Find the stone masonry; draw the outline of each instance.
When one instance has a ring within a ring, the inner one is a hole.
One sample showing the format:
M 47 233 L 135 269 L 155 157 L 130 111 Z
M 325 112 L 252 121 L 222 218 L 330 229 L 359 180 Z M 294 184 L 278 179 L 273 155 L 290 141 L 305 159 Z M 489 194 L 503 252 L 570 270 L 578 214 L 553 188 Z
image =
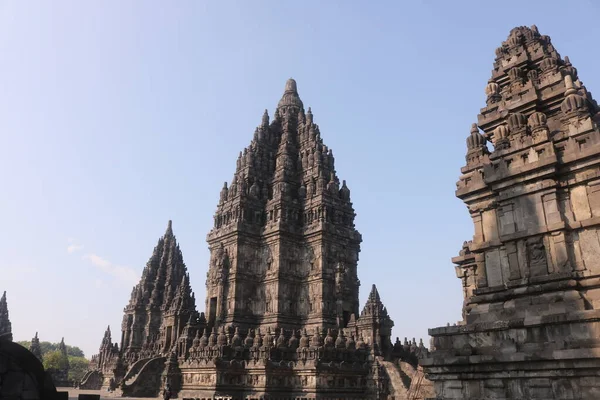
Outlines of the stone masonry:
M 534 27 L 516 27 L 497 50 L 492 76 L 485 89 L 487 100 L 468 136 L 466 162 L 455 193 L 467 206 L 475 227 L 473 240 L 465 243 L 458 257 L 454 258 L 457 276 L 462 280 L 464 296 L 463 319 L 458 325 L 431 329 L 432 352 L 420 361 L 426 374 L 433 381 L 438 399 L 599 399 L 600 395 L 600 138 L 598 106 L 579 78 L 577 71 L 567 57 L 561 58 L 548 36 L 542 35 Z

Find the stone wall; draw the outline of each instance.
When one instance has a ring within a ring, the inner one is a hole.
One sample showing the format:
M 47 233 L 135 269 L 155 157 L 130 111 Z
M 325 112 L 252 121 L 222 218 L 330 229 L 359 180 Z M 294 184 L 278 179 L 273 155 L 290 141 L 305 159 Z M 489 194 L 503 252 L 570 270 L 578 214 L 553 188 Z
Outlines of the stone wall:
M 39 384 L 33 375 L 25 371 L 17 364 L 12 360 L 7 357 L 0 356 L 0 398 L 11 398 L 29 400 L 36 400 L 41 398 L 38 388 Z

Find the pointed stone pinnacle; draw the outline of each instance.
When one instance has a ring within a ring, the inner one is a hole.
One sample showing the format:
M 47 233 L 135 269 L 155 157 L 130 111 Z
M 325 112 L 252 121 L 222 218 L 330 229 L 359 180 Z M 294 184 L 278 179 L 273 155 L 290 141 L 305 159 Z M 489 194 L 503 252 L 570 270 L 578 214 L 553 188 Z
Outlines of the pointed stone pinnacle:
M 373 284 L 372 287 L 371 292 L 369 296 L 369 300 L 374 301 L 380 301 L 380 296 L 377 289 L 375 284 Z

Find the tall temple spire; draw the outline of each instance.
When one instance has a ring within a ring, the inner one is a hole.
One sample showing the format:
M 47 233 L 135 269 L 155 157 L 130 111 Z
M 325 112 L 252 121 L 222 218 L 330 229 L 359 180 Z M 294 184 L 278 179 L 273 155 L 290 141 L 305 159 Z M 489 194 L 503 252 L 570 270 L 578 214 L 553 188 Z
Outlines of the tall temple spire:
M 106 348 L 108 348 L 112 346 L 112 340 L 110 326 L 108 326 L 104 334 L 104 336 L 100 347 L 101 349 Z
M 63 337 L 61 340 L 61 342 L 59 344 L 58 350 L 60 351 L 63 356 L 67 356 L 67 348 Z
M 358 293 L 357 264 L 361 238 L 354 225 L 354 212 L 348 187 L 338 178 L 333 153 L 324 143 L 311 109 L 306 115 L 294 79 L 286 81 L 284 93 L 278 104 L 274 120 L 270 125 L 266 111 L 249 146 L 241 152 L 231 184 L 221 190 L 213 227 L 207 238 L 211 251 L 210 267 L 207 278 L 207 314 L 210 322 L 238 323 L 243 327 L 255 328 L 257 319 L 267 326 L 285 322 L 289 328 L 299 329 L 305 326 L 317 326 L 322 329 L 338 327 L 347 323 L 352 314 L 358 315 Z M 329 269 L 331 262 L 344 264 L 343 271 L 335 277 L 319 272 Z M 327 299 L 325 287 L 337 284 L 336 294 Z M 246 243 L 243 237 L 253 237 L 256 243 Z M 307 281 L 308 276 L 321 276 L 318 280 Z M 297 238 L 292 241 L 285 239 L 288 235 Z
M 7 303 L 6 291 L 5 290 L 0 300 L 0 337 L 13 341 L 12 332 L 12 326 L 9 317 L 9 313 Z
M 129 304 L 126 306 L 122 329 L 121 348 L 124 353 L 137 353 L 144 347 L 152 346 L 158 339 L 165 346 L 166 335 L 160 333 L 170 328 L 164 324 L 172 323 L 173 319 L 165 320 L 166 314 L 173 313 L 177 314 L 176 324 L 180 324 L 179 319 L 183 319 L 182 327 L 191 313 L 196 313 L 195 300 L 189 284 L 189 277 L 182 253 L 173 231 L 172 221 L 169 219 L 165 233 L 159 240 L 152 254 L 145 267 L 140 281 L 133 290 Z M 110 329 L 106 329 L 105 340 L 110 337 Z M 168 340 L 172 342 L 176 339 L 176 335 Z
M 34 337 L 32 338 L 29 349 L 32 354 L 41 361 L 43 362 L 42 352 L 39 339 L 38 336 L 38 332 L 36 332 Z
M 172 237 L 173 235 L 172 224 L 172 220 L 169 220 L 168 223 L 166 231 L 164 237 Z

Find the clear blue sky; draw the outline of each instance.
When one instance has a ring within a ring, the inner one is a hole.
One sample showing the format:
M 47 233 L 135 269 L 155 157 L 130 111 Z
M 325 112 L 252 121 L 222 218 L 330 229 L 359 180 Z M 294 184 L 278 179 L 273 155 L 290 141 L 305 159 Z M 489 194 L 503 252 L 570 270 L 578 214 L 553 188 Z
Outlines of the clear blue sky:
M 427 329 L 461 319 L 462 290 L 450 260 L 474 231 L 466 208 L 453 194 L 466 151 L 465 138 L 485 101 L 484 88 L 490 76 L 495 50 L 514 26 L 536 24 L 542 34 L 549 34 L 562 56 L 568 55 L 590 91 L 600 90 L 595 41 L 600 36 L 599 7 L 592 1 L 468 1 L 339 1 L 177 1 L 87 1 L 0 1 L 0 220 L 0 290 L 7 290 L 15 340 L 29 339 L 38 331 L 42 340 L 59 341 L 63 335 L 67 343 L 80 346 L 88 357 L 98 350 L 106 324 L 119 332 L 123 309 L 135 282 L 170 218 L 182 248 L 200 310 L 204 310 L 204 284 L 209 259 L 205 237 L 211 227 L 221 185 L 232 177 L 238 152 L 249 143 L 266 107 L 272 114 L 289 76 L 296 79 L 304 106 L 311 106 L 326 144 L 334 150 L 339 177 L 348 181 L 357 214 L 356 224 L 364 239 L 360 258 L 361 302 L 365 302 L 371 283 L 376 283 L 395 323 L 394 335 L 428 339 Z

